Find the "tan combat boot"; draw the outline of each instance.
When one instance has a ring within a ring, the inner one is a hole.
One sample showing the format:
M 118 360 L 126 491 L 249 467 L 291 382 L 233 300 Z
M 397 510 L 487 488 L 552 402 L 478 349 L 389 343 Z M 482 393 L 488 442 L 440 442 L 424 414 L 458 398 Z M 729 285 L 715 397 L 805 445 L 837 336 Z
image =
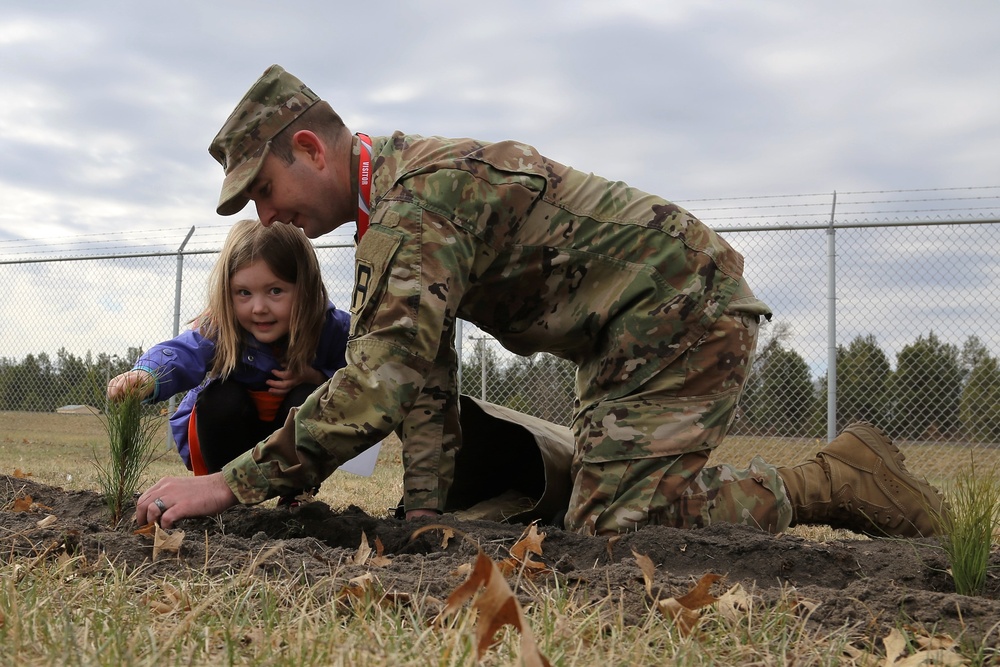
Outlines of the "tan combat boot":
M 931 536 L 939 532 L 940 517 L 947 508 L 939 491 L 925 481 L 919 480 L 909 473 L 903 464 L 904 456 L 881 430 L 870 423 L 860 422 L 849 426 L 811 460 L 793 467 L 778 469 L 793 507 L 792 525 L 813 523 L 848 529 L 873 536 L 895 536 L 908 537 Z

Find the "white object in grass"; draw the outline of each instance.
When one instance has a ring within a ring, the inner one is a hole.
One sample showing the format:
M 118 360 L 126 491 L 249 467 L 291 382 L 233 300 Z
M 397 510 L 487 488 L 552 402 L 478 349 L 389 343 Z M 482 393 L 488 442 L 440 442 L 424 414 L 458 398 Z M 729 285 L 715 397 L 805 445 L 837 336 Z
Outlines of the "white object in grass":
M 341 465 L 339 469 L 361 476 L 367 477 L 372 475 L 374 470 L 381 445 L 380 441 L 352 459 Z

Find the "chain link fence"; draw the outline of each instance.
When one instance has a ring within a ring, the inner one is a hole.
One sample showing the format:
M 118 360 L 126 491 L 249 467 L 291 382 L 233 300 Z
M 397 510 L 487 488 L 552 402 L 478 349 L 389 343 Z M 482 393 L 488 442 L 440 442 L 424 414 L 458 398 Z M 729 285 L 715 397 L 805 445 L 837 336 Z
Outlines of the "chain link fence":
M 1000 187 L 935 190 L 834 193 L 680 202 L 719 232 L 746 257 L 746 276 L 755 293 L 773 308 L 774 320 L 763 324 L 755 361 L 732 433 L 715 457 L 741 466 L 757 453 L 778 464 L 795 463 L 853 421 L 869 420 L 883 427 L 901 444 L 913 465 L 936 479 L 945 479 L 972 462 L 988 466 L 1000 460 L 1000 304 L 1000 272 L 996 248 L 1000 246 Z M 0 272 L 7 287 L 0 301 L 0 411 L 53 411 L 95 401 L 94 387 L 103 388 L 108 378 L 130 367 L 140 350 L 173 336 L 205 307 L 207 277 L 229 226 L 214 225 L 137 235 L 127 233 L 51 241 L 0 241 Z M 462 392 L 566 425 L 572 420 L 574 369 L 552 355 L 516 356 L 467 322 L 459 330 Z M 353 246 L 348 236 L 330 236 L 315 243 L 333 303 L 347 310 L 353 283 Z

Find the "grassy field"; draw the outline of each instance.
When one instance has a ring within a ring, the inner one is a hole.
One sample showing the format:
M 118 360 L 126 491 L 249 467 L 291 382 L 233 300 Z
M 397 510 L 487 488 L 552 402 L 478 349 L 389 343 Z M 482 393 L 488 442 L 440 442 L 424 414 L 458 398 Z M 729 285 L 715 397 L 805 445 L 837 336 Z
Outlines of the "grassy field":
M 11 475 L 17 470 L 30 475 L 32 480 L 69 490 L 100 490 L 95 460 L 108 457 L 107 436 L 101 421 L 97 415 L 17 412 L 0 412 L 0 473 Z M 400 445 L 398 439 L 391 437 L 383 444 L 375 471 L 370 478 L 338 471 L 322 485 L 318 498 L 334 508 L 342 508 L 353 503 L 373 515 L 384 515 L 386 509 L 397 504 L 402 494 Z M 163 443 L 156 459 L 148 470 L 141 488 L 145 488 L 164 476 L 186 476 L 190 474 L 172 445 L 167 444 L 166 423 L 164 418 L 159 440 Z
M 106 435 L 99 418 L 95 415 L 18 412 L 0 412 L 0 470 L 10 475 L 16 467 L 34 474 L 36 480 L 70 489 L 97 489 L 93 463 L 95 455 L 106 455 Z M 938 483 L 946 481 L 967 469 L 973 456 L 979 469 L 1000 468 L 1000 447 L 963 443 L 898 441 L 911 471 Z M 816 438 L 794 438 L 731 436 L 713 453 L 712 462 L 744 466 L 756 455 L 775 465 L 793 465 L 811 456 L 825 444 Z M 398 441 L 391 437 L 383 446 L 376 472 L 370 484 L 351 474 L 333 478 L 348 487 L 351 495 L 356 496 L 366 485 L 385 487 L 388 479 L 397 475 L 401 461 Z M 148 474 L 151 482 L 163 475 L 189 475 L 173 448 L 166 442 L 165 419 L 159 436 L 163 444 L 160 455 Z M 400 496 L 401 485 L 391 487 L 390 495 Z M 384 478 L 379 473 L 384 469 L 390 475 Z
M 518 635 L 508 625 L 499 642 L 481 662 L 475 656 L 476 611 L 468 610 L 445 627 L 428 627 L 429 600 L 386 606 L 371 600 L 345 607 L 331 602 L 331 592 L 322 585 L 303 585 L 293 573 L 264 578 L 247 572 L 225 578 L 190 572 L 152 581 L 109 564 L 82 564 L 71 559 L 22 561 L 0 562 L 0 664 L 161 665 L 243 664 L 262 665 L 513 665 L 522 664 Z M 654 613 L 640 626 L 625 623 L 613 596 L 581 604 L 557 586 L 521 582 L 532 594 L 524 616 L 554 665 L 742 665 L 746 664 L 859 665 L 889 664 L 883 645 L 864 638 L 854 626 L 820 634 L 807 627 L 794 591 L 775 603 L 747 598 L 736 617 L 710 610 L 696 636 L 682 636 L 677 625 Z M 99 418 L 92 415 L 0 413 L 0 472 L 30 474 L 33 480 L 69 490 L 98 490 L 95 459 L 107 454 L 106 436 Z M 400 444 L 394 439 L 384 443 L 374 475 L 370 479 L 339 472 L 325 482 L 318 497 L 335 509 L 355 504 L 374 516 L 381 516 L 401 498 Z M 796 463 L 822 446 L 821 442 L 731 438 L 714 459 L 743 465 L 756 453 L 775 463 Z M 968 457 L 967 450 L 939 444 L 908 448 L 917 473 L 948 478 Z M 163 434 L 163 451 L 147 474 L 149 484 L 164 475 L 189 475 Z M 844 535 L 826 528 L 793 528 L 798 536 L 819 541 Z M 972 650 L 963 664 L 985 664 L 980 653 Z

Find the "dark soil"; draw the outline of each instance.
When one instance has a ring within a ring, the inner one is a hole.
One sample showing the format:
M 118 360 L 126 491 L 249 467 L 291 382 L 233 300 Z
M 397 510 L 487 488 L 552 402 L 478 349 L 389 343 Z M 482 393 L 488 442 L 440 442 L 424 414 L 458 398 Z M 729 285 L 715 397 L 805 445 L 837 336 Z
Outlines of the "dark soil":
M 957 595 L 937 540 L 843 540 L 819 543 L 788 534 L 775 536 L 739 526 L 717 525 L 695 532 L 653 526 L 618 538 L 586 537 L 544 525 L 543 560 L 585 600 L 616 599 L 628 622 L 642 623 L 652 605 L 633 552 L 648 556 L 658 569 L 653 593 L 662 597 L 681 596 L 706 572 L 726 575 L 714 592 L 718 595 L 737 582 L 764 602 L 777 601 L 793 587 L 797 598 L 819 603 L 808 621 L 819 630 L 837 631 L 848 625 L 873 638 L 884 636 L 890 628 L 905 624 L 991 646 L 1000 646 L 1000 581 L 991 573 L 983 597 Z M 134 533 L 135 524 L 110 528 L 107 511 L 96 492 L 67 490 L 0 475 L 0 558 L 6 561 L 82 553 L 92 563 L 102 554 L 118 565 L 136 569 L 149 578 L 181 573 L 188 568 L 222 574 L 254 566 L 264 571 L 295 571 L 314 578 L 334 576 L 347 580 L 372 568 L 347 564 L 357 550 L 364 532 L 372 546 L 377 536 L 392 563 L 377 570 L 378 579 L 387 591 L 422 592 L 442 600 L 462 581 L 454 572 L 460 565 L 474 561 L 477 543 L 495 562 L 506 558 L 524 527 L 484 521 L 462 521 L 450 516 L 415 522 L 371 516 L 354 507 L 337 513 L 319 501 L 291 509 L 269 506 L 235 507 L 220 517 L 185 521 L 177 527 L 187 533 L 178 556 L 152 561 L 152 541 Z M 472 540 L 452 539 L 443 548 L 441 532 L 428 531 L 412 539 L 415 528 L 433 523 L 452 525 Z M 14 499 L 30 495 L 35 503 L 30 510 L 14 512 Z M 36 524 L 49 513 L 58 519 L 43 529 Z M 1000 566 L 1000 555 L 993 553 L 991 566 Z

